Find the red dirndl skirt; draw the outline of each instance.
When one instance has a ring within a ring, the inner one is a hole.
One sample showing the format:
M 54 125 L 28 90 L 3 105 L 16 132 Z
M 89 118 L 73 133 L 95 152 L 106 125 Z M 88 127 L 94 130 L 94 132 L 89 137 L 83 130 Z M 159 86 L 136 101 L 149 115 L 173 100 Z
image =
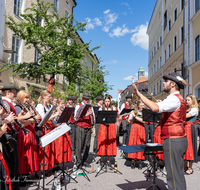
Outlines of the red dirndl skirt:
M 46 146 L 45 146 L 45 155 L 44 152 L 44 151 L 42 151 L 42 155 L 41 156 L 41 151 L 42 147 L 40 146 L 39 145 L 38 158 L 38 171 L 40 168 L 40 163 L 44 163 L 44 159 L 45 159 L 45 165 L 46 163 L 45 170 L 47 170 L 54 167 L 55 155 L 55 145 L 54 140 L 53 142 L 49 144 Z M 45 126 L 43 125 L 44 128 L 41 131 L 41 137 L 53 130 L 52 122 L 50 121 L 49 121 L 45 124 L 51 129 L 47 130 Z M 41 170 L 43 170 L 43 165 L 41 165 Z M 45 158 L 44 158 L 44 154 L 45 156 Z
M 132 145 L 145 144 L 145 131 L 144 124 L 140 123 L 133 123 L 131 127 L 130 135 L 129 137 L 129 141 L 128 145 Z M 143 160 L 146 158 L 143 156 L 143 152 L 137 152 L 135 153 L 128 153 L 127 156 L 129 158 Z
M 37 143 L 35 129 L 35 125 L 33 124 L 28 124 L 30 125 L 26 126 L 26 129 L 30 131 L 26 136 L 21 128 L 18 133 L 17 142 L 18 146 L 19 164 L 19 175 L 26 174 L 31 174 L 36 171 L 37 171 Z
M 154 134 L 154 143 L 158 143 L 162 145 L 163 145 L 163 141 L 165 140 L 161 139 L 161 124 L 159 123 L 156 128 Z M 162 154 L 156 154 L 156 157 L 161 160 L 163 160 L 163 156 L 163 151 L 155 151 L 158 153 L 162 153 Z
M 9 187 L 8 188 L 8 190 L 12 190 L 11 181 L 10 175 L 9 174 L 9 170 L 6 162 L 1 151 L 0 152 L 0 158 L 1 164 L 2 164 L 5 171 L 5 176 L 1 176 L 0 180 L 1 180 L 1 183 L 5 183 L 7 186 L 5 188 Z M 4 187 L 3 184 L 1 184 L 2 189 Z M 0 164 L 0 166 L 2 170 L 2 166 Z M 0 174 L 1 175 L 2 175 L 2 173 Z
M 185 153 L 184 160 L 188 160 L 190 161 L 194 160 L 194 156 L 193 149 L 192 141 L 191 128 L 191 124 L 194 124 L 191 122 L 186 121 L 185 130 L 185 131 L 187 135 L 188 145 L 187 149 Z
M 61 163 L 63 162 L 63 136 L 60 136 L 59 138 L 54 141 L 55 157 L 55 162 L 56 164 Z M 67 162 L 71 161 L 72 159 L 72 148 L 71 139 L 68 131 L 67 133 L 64 134 L 64 152 L 67 152 L 64 155 L 64 162 Z
M 107 155 L 110 156 L 116 156 L 117 152 L 117 148 L 116 133 L 115 125 L 114 123 L 110 123 L 109 126 L 106 126 L 103 124 L 100 125 L 98 136 L 97 151 L 97 155 L 104 156 L 106 156 L 106 148 L 107 150 Z M 107 133 L 108 131 L 108 135 Z

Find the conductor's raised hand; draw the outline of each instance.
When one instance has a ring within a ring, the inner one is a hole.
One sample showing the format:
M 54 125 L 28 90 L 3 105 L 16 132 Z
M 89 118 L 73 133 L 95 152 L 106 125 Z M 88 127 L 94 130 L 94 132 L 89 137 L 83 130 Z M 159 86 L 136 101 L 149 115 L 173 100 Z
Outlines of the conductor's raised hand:
M 134 82 L 132 85 L 134 95 L 135 93 L 136 95 L 137 97 L 139 93 L 139 92 L 136 85 L 135 84 Z

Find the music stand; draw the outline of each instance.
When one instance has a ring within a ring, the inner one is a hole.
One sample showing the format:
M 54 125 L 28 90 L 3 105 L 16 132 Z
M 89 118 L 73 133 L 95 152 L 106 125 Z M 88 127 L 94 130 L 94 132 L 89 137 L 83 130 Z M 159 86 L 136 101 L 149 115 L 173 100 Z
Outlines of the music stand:
M 152 144 L 154 143 L 155 123 L 159 123 L 160 122 L 162 117 L 162 113 L 160 113 L 154 112 L 149 109 L 143 109 L 142 112 L 143 117 L 143 121 L 152 122 L 153 122 L 153 137 L 151 145 Z M 149 174 L 147 176 L 147 181 L 148 179 L 148 178 L 151 172 L 152 169 L 153 171 L 153 176 L 154 174 L 153 183 L 148 189 L 152 187 L 153 187 L 153 190 L 156 186 L 159 190 L 160 188 L 156 185 L 155 178 L 155 173 L 156 167 L 155 169 L 156 159 L 156 154 L 160 154 L 159 153 L 155 153 L 154 152 L 150 153 L 145 153 L 143 154 L 149 155 L 153 155 L 153 167 L 151 163 L 150 168 L 147 168 L 143 173 L 148 170 L 150 170 Z M 163 173 L 162 170 L 161 172 Z
M 107 157 L 107 149 L 108 135 L 108 131 L 109 123 L 114 123 L 116 122 L 117 112 L 118 111 L 98 111 L 97 120 L 96 124 L 97 123 L 105 124 L 105 125 L 107 128 L 106 137 L 105 144 L 106 154 L 105 152 L 105 157 Z M 100 172 L 106 164 L 106 171 L 104 172 L 107 172 L 107 160 L 105 165 L 105 162 L 104 163 L 101 167 L 100 169 L 95 176 L 96 178 Z M 121 174 L 122 174 L 119 170 L 115 169 L 116 171 L 120 173 Z M 109 166 L 113 169 L 114 169 L 112 166 Z
M 70 130 L 70 127 L 66 124 L 64 123 L 62 124 L 56 128 L 40 138 L 41 154 L 40 163 L 40 167 L 39 172 L 40 170 L 39 177 L 38 190 L 40 187 L 40 183 L 41 169 L 41 165 L 43 165 L 43 190 L 45 187 L 45 175 L 44 177 L 45 169 L 45 165 L 46 167 L 45 160 L 45 147 L 52 142 L 58 138 L 62 135 L 63 135 Z M 42 151 L 43 153 L 43 163 L 41 163 L 42 161 Z
M 93 106 L 94 114 L 96 118 L 98 114 L 98 112 L 100 107 L 97 106 Z
M 155 143 L 149 143 L 145 144 L 135 145 L 123 146 L 119 146 L 117 147 L 127 153 L 144 152 L 144 154 L 151 155 L 153 155 L 154 159 L 153 164 L 153 179 L 152 184 L 151 186 L 147 188 L 147 190 L 151 188 L 151 187 L 155 190 L 155 188 L 159 188 L 157 189 L 161 190 L 156 184 L 155 176 L 156 178 L 155 169 L 156 165 L 155 156 L 157 153 L 154 151 L 163 151 L 163 148 L 161 144 Z M 160 154 L 162 154 L 162 153 L 158 153 Z
M 57 122 L 58 123 L 67 123 L 71 116 L 74 111 L 75 108 L 73 107 L 65 107 L 65 108 L 62 113 Z M 63 166 L 62 170 L 58 176 L 57 174 L 57 177 L 61 175 L 62 173 L 65 187 L 65 190 L 66 190 L 66 186 L 65 175 L 72 179 L 73 180 L 77 183 L 79 183 L 73 178 L 71 178 L 71 177 L 68 173 L 64 171 L 64 157 L 65 153 L 66 153 L 68 152 L 64 150 L 64 137 L 65 133 L 61 136 L 63 136 L 63 160 L 62 164 Z M 55 179 L 53 179 L 46 184 L 47 185 Z
M 129 113 L 133 110 L 135 109 L 125 109 L 125 108 L 120 112 L 120 116 L 121 115 L 125 113 Z

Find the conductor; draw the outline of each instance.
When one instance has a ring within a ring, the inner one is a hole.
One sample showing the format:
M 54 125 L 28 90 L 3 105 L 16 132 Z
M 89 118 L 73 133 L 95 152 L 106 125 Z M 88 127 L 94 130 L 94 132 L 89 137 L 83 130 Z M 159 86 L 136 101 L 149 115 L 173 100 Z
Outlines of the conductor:
M 184 89 L 184 84 L 191 86 L 177 73 L 171 73 L 171 74 L 163 76 L 164 81 L 163 84 L 163 91 L 168 94 L 167 98 L 162 101 L 159 101 L 156 103 L 150 100 L 141 94 L 138 90 L 135 84 L 132 84 L 133 89 L 133 93 L 135 93 L 153 112 L 157 112 L 162 113 L 161 126 L 161 138 L 165 141 L 163 142 L 164 160 L 167 173 L 167 183 L 170 190 L 186 190 L 186 184 L 184 176 L 184 155 L 188 144 L 185 131 L 186 111 L 186 104 L 183 98 L 180 94 L 180 89 Z

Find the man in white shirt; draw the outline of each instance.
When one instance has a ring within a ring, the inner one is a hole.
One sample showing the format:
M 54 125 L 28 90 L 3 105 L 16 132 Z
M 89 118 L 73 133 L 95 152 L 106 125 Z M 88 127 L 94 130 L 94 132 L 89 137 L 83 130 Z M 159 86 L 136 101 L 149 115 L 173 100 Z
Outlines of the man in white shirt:
M 172 73 L 169 75 L 163 76 L 164 81 L 163 84 L 163 91 L 168 94 L 167 98 L 162 101 L 156 103 L 150 100 L 141 94 L 138 90 L 135 84 L 132 84 L 133 91 L 153 112 L 157 112 L 162 113 L 161 126 L 161 138 L 164 139 L 163 146 L 164 156 L 164 160 L 167 173 L 167 180 L 168 186 L 170 190 L 186 190 L 186 184 L 184 176 L 184 162 L 183 158 L 188 144 L 185 131 L 186 111 L 186 104 L 179 92 L 180 89 L 184 89 L 183 81 L 186 85 L 187 82 L 177 73 Z

